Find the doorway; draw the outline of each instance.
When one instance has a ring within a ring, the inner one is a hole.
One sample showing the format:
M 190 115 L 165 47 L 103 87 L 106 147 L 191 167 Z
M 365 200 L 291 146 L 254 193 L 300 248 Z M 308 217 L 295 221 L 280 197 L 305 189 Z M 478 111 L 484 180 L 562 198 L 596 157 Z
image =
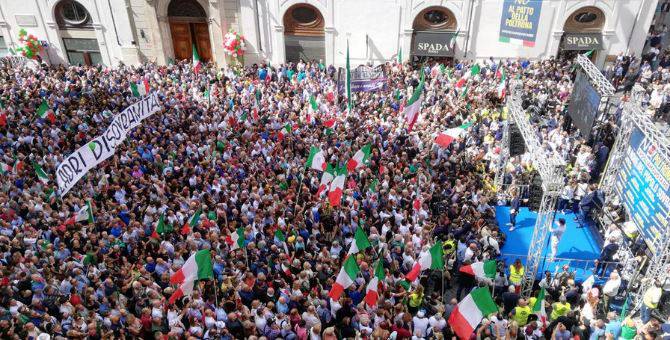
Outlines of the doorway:
M 287 62 L 297 62 L 302 59 L 307 62 L 324 60 L 325 56 L 325 42 L 324 19 L 322 15 L 317 8 L 307 4 L 297 4 L 288 9 L 284 15 L 283 19 L 284 27 L 285 53 Z
M 168 15 L 175 59 L 176 60 L 184 60 L 191 59 L 194 45 L 202 62 L 207 62 L 212 60 L 212 56 L 209 32 L 206 12 L 196 0 L 172 0 L 168 7 Z

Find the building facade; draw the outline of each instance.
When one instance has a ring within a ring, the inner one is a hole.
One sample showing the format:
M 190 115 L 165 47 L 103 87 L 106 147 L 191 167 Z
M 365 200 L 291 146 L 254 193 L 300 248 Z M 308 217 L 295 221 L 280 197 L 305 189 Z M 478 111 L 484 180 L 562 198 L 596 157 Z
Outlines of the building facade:
M 328 64 L 343 65 L 348 45 L 352 64 L 378 63 L 397 58 L 419 61 L 427 57 L 444 59 L 457 58 L 479 59 L 516 57 L 543 58 L 593 50 L 592 59 L 600 66 L 620 53 L 641 54 L 659 0 L 318 0 L 0 0 L 0 57 L 19 45 L 18 32 L 22 28 L 42 41 L 45 48 L 42 58 L 53 64 L 70 63 L 116 65 L 120 62 L 134 64 L 148 60 L 163 64 L 175 60 L 191 58 L 193 46 L 203 60 L 224 64 L 232 62 L 223 50 L 223 37 L 229 29 L 244 35 L 247 49 L 244 60 L 245 64 L 266 61 L 276 64 L 302 59 L 319 59 Z

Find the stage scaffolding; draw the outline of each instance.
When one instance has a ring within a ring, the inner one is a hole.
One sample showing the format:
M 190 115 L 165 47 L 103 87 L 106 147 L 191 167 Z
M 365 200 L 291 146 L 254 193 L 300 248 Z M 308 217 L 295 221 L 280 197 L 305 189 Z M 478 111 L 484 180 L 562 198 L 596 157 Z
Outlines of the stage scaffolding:
M 645 139 L 650 139 L 652 144 L 665 160 L 670 160 L 670 138 L 659 130 L 658 126 L 652 121 L 652 117 L 642 108 L 638 100 L 632 100 L 624 105 L 619 134 L 611 151 L 609 161 L 599 188 L 604 192 L 607 202 L 611 201 L 616 195 L 613 188 L 616 182 L 617 175 L 622 166 L 630 144 L 630 138 L 636 127 L 645 135 Z M 643 277 L 648 279 L 634 280 L 628 284 L 633 285 L 639 283 L 636 290 L 634 286 L 630 290 L 637 309 L 641 306 L 643 293 L 653 284 L 653 279 L 659 279 L 662 283 L 669 278 L 670 262 L 670 224 L 666 224 L 661 233 L 662 237 L 655 239 L 652 244 L 652 256 L 649 262 L 649 266 Z
M 507 101 L 508 120 L 516 123 L 524 139 L 526 150 L 531 156 L 533 166 L 541 176 L 543 193 L 541 204 L 537 214 L 533 235 L 529 248 L 522 287 L 522 297 L 529 297 L 532 292 L 533 283 L 540 265 L 548 233 L 554 218 L 556 202 L 563 185 L 563 171 L 560 160 L 553 154 L 548 152 L 543 146 L 521 105 L 521 95 L 523 88 L 521 81 L 515 80 L 510 83 L 510 95 Z M 506 160 L 502 159 L 496 178 L 502 182 Z M 505 137 L 508 138 L 508 122 L 505 122 Z M 510 150 L 504 150 L 500 153 L 507 156 Z M 509 149 L 509 141 L 504 145 Z
M 523 91 L 523 84 L 521 80 L 510 81 L 510 95 L 507 99 L 507 119 L 504 124 L 502 147 L 494 183 L 499 194 L 503 195 L 502 189 L 505 170 L 509 156 L 509 121 L 514 121 L 522 134 L 526 148 L 526 152 L 531 155 L 533 166 L 538 172 L 542 180 L 543 193 L 540 207 L 537 213 L 533 235 L 529 247 L 521 292 L 523 297 L 529 297 L 532 293 L 533 285 L 543 258 L 543 253 L 547 244 L 548 233 L 554 221 L 556 204 L 564 183 L 564 162 L 544 147 L 521 104 L 521 95 Z M 588 58 L 580 54 L 576 59 L 577 63 L 589 78 L 591 83 L 605 100 L 614 95 L 615 90 L 609 82 Z M 606 108 L 601 99 L 600 112 Z

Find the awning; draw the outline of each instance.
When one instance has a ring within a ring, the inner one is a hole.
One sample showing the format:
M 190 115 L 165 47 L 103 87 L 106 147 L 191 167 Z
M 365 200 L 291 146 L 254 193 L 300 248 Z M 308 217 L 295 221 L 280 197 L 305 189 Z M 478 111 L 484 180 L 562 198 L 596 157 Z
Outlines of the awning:
M 603 50 L 603 38 L 601 33 L 564 33 L 562 39 L 561 48 L 564 50 Z
M 457 32 L 431 31 L 415 31 L 414 33 L 411 54 L 418 56 L 449 57 L 453 57 L 454 55 L 455 37 Z

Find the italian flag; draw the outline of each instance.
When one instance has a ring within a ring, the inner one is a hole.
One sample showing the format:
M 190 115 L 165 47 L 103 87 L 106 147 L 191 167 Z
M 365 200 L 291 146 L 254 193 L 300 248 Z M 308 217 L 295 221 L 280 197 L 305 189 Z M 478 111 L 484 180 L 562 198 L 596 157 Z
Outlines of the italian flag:
M 170 277 L 170 284 L 179 284 L 180 286 L 172 295 L 169 300 L 171 304 L 181 297 L 190 295 L 192 291 L 195 280 L 209 279 L 213 279 L 213 268 L 211 260 L 211 255 L 209 250 L 205 249 L 197 252 L 189 257 L 181 268 Z
M 469 339 L 474 330 L 483 318 L 499 310 L 493 300 L 487 287 L 482 287 L 474 290 L 463 299 L 452 312 L 448 320 L 449 324 L 460 339 Z
M 371 153 L 371 145 L 369 144 L 364 145 L 359 151 L 357 151 L 351 159 L 349 159 L 346 165 L 346 169 L 350 172 L 358 168 L 360 168 L 369 162 L 370 157 Z
M 324 127 L 326 128 L 325 131 L 326 135 L 328 135 L 332 134 L 336 123 L 336 119 L 334 118 L 332 118 L 324 122 L 323 123 Z
M 202 66 L 202 64 L 198 53 L 196 47 L 194 43 L 192 46 L 192 57 L 193 69 L 194 73 L 198 73 Z
M 483 262 L 476 262 L 472 264 L 460 267 L 460 272 L 468 274 L 474 276 L 479 279 L 487 278 L 494 279 L 495 277 L 497 266 L 495 260 L 490 260 Z
M 499 98 L 504 98 L 506 94 L 506 82 L 507 76 L 505 70 L 501 65 L 499 68 L 499 75 L 500 82 L 497 87 L 497 93 Z
M 72 225 L 77 222 L 87 221 L 89 223 L 93 223 L 94 219 L 92 211 L 92 207 L 90 203 L 90 199 L 89 201 L 87 201 L 86 205 L 81 208 L 76 212 L 74 216 L 71 217 L 67 220 L 65 222 L 66 225 Z
M 406 279 L 411 282 L 417 279 L 423 270 L 431 269 L 440 270 L 444 269 L 443 251 L 441 243 L 436 243 L 427 251 L 423 252 L 413 266 L 410 272 L 405 275 Z
M 351 286 L 356 278 L 360 272 L 360 269 L 355 259 L 355 256 L 348 256 L 345 261 L 328 295 L 331 298 L 337 302 L 344 291 L 346 289 Z
M 151 236 L 153 238 L 158 239 L 160 236 L 161 235 L 165 233 L 165 228 L 166 228 L 164 220 L 164 214 L 161 214 L 161 215 L 158 222 L 156 227 L 153 232 Z
M 321 171 L 325 171 L 327 166 L 324 153 L 320 148 L 311 145 L 309 156 L 307 160 L 306 167 L 308 169 L 313 169 Z
M 17 159 L 12 169 L 12 172 L 16 174 L 23 170 L 24 165 L 23 161 Z
M 423 99 L 423 95 L 424 81 L 425 76 L 422 68 L 421 75 L 421 79 L 419 84 L 413 93 L 411 97 L 404 106 L 403 111 L 405 118 L 406 123 L 408 127 L 408 131 L 411 131 L 418 118 L 422 103 Z
M 234 250 L 239 249 L 244 247 L 245 237 L 244 232 L 244 228 L 240 227 L 238 227 L 235 231 L 235 232 L 230 234 L 226 239 L 226 243 L 231 247 L 231 250 Z
M 312 95 L 310 95 L 310 101 L 309 99 L 310 104 L 309 107 L 309 111 L 310 113 L 314 113 L 318 112 L 319 107 L 315 97 L 312 93 Z
M 541 321 L 543 325 L 543 327 L 546 327 L 547 323 L 547 314 L 545 308 L 545 295 L 546 293 L 545 288 L 541 288 L 541 290 L 533 307 L 532 313 L 537 315 L 540 322 Z
M 292 128 L 291 124 L 287 124 L 281 129 L 280 129 L 278 133 L 278 137 L 279 141 L 283 140 L 287 135 L 291 134 L 292 130 Z
M 5 175 L 10 172 L 11 172 L 12 168 L 12 167 L 7 164 L 3 162 L 0 162 L 0 175 Z
M 336 170 L 336 175 L 332 181 L 329 187 L 328 198 L 329 202 L 332 207 L 338 206 L 341 204 L 341 200 L 343 193 L 344 186 L 347 173 L 346 168 L 341 167 Z
M 48 120 L 51 124 L 55 124 L 55 115 L 52 109 L 49 108 L 47 101 L 43 99 L 40 105 L 37 109 L 36 113 L 40 118 Z
M 438 134 L 435 139 L 435 143 L 442 147 L 447 147 L 456 139 L 463 135 L 466 130 L 471 126 L 472 126 L 472 122 L 468 122 L 456 128 L 452 128 Z
M 189 234 L 193 228 L 194 228 L 198 225 L 202 211 L 201 209 L 198 209 L 191 217 L 183 226 L 181 230 L 181 234 L 184 235 Z
M 329 184 L 333 181 L 334 177 L 335 171 L 334 167 L 332 165 L 328 164 L 326 169 L 323 173 L 321 177 L 320 184 L 316 195 L 318 197 L 329 188 Z
M 40 165 L 35 162 L 33 162 L 33 167 L 35 171 L 37 178 L 44 184 L 48 183 L 49 181 L 48 175 L 45 172 Z
M 146 95 L 150 90 L 149 84 L 147 80 L 143 78 L 143 80 L 137 83 L 134 83 L 134 82 L 130 84 L 130 89 L 134 97 L 141 97 Z
M 355 254 L 366 249 L 371 246 L 367 236 L 363 230 L 360 226 L 356 229 L 353 242 L 351 244 L 348 254 L 349 255 Z
M 479 74 L 481 70 L 480 71 L 480 67 L 478 64 L 474 64 L 476 65 L 471 66 L 469 70 L 457 81 L 456 86 L 457 87 L 459 88 L 464 86 L 470 78 L 475 76 Z
M 385 278 L 385 271 L 383 267 L 382 259 L 379 259 L 375 267 L 374 275 L 371 279 L 366 288 L 366 294 L 364 300 L 368 306 L 373 306 L 377 303 L 379 295 L 378 289 L 380 284 Z

